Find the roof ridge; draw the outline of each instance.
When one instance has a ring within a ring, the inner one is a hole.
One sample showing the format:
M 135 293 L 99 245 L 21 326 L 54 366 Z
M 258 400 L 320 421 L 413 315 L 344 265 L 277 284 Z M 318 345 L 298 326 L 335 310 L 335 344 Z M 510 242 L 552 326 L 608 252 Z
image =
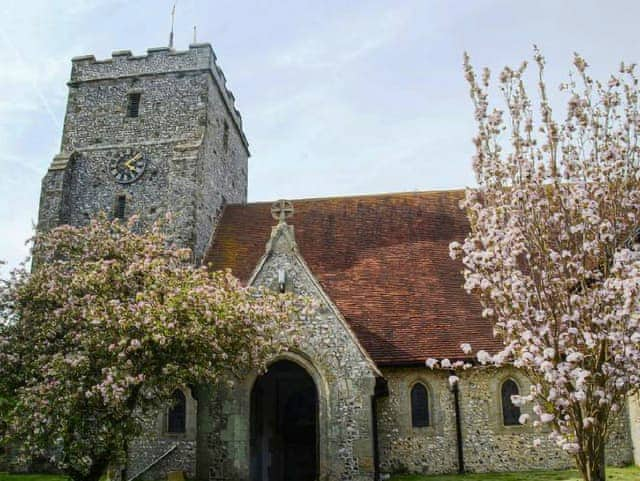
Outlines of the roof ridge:
M 418 191 L 383 192 L 382 193 L 362 194 L 351 194 L 319 197 L 285 198 L 292 202 L 306 202 L 323 201 L 347 199 L 353 200 L 361 198 L 388 197 L 417 196 L 428 194 L 442 194 L 464 192 L 467 187 L 461 187 L 463 188 L 449 189 L 442 189 Z M 266 204 L 270 204 L 279 199 L 275 199 L 271 200 L 262 200 L 253 202 L 237 203 L 229 203 L 228 206 L 244 206 Z

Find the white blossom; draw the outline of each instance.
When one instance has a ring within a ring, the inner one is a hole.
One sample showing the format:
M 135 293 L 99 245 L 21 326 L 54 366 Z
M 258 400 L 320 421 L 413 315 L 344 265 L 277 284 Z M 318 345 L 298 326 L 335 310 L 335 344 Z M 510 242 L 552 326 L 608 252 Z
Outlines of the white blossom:
M 426 360 L 426 363 L 425 363 L 428 368 L 433 369 L 438 363 L 438 361 L 437 360 L 433 358 L 430 358 Z
M 587 63 L 578 54 L 574 57 L 574 77 L 561 88 L 567 93 L 567 113 L 562 121 L 555 120 L 546 89 L 543 56 L 536 50 L 534 56 L 539 76 L 535 97 L 529 94 L 525 80 L 526 65 L 502 70 L 500 80 L 505 108 L 490 106 L 487 75 L 481 81 L 465 55 L 465 76 L 469 84 L 477 128 L 473 164 L 478 188 L 468 189 L 460 207 L 466 210 L 472 229 L 463 242 L 451 245 L 450 254 L 464 265 L 464 289 L 480 298 L 483 313 L 506 348 L 499 352 L 477 351 L 478 363 L 499 366 L 508 362 L 525 371 L 534 385 L 531 394 L 536 426 L 549 425 L 551 440 L 574 457 L 584 478 L 592 480 L 596 464 L 585 460 L 600 459 L 610 425 L 628 395 L 637 393 L 640 385 L 640 238 L 636 235 L 640 222 L 640 148 L 636 140 L 640 135 L 640 89 L 634 66 L 626 66 L 610 82 L 596 82 L 589 76 Z
M 484 351 L 485 350 L 481 350 L 477 352 L 477 357 L 478 361 L 482 364 L 486 364 L 490 362 L 491 362 L 492 359 L 488 352 Z

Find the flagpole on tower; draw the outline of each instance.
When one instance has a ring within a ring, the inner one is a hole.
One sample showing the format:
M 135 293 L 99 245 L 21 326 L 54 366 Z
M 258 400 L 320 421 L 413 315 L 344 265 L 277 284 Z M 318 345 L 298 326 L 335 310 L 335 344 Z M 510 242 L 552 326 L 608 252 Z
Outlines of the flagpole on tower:
M 178 2 L 174 2 L 171 14 L 171 29 L 169 37 L 169 48 L 172 49 L 174 44 L 174 29 L 175 13 L 176 3 Z

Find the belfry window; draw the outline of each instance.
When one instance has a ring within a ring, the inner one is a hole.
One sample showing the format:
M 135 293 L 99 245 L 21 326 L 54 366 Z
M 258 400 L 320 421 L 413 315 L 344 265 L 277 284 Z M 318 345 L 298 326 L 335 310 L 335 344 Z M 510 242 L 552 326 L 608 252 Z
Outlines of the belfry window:
M 519 389 L 516 383 L 513 380 L 509 379 L 502 384 L 501 391 L 502 410 L 503 422 L 504 426 L 510 426 L 519 425 L 520 408 L 513 403 L 510 397 L 519 395 Z
M 186 398 L 182 390 L 176 389 L 173 394 L 173 406 L 168 410 L 167 425 L 167 432 L 174 434 L 181 434 L 186 432 Z
M 411 405 L 412 427 L 424 427 L 429 426 L 429 406 L 428 393 L 426 387 L 419 383 L 414 385 L 411 391 Z
M 139 109 L 141 97 L 141 93 L 137 92 L 128 94 L 127 117 L 139 117 Z

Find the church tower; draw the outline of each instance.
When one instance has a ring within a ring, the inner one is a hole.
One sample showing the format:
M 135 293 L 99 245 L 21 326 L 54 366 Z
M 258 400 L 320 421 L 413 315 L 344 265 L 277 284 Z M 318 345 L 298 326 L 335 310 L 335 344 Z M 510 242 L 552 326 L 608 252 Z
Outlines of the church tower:
M 145 224 L 170 211 L 173 216 L 171 238 L 180 245 L 192 248 L 196 261 L 200 261 L 224 204 L 246 202 L 248 144 L 243 132 L 240 113 L 235 109 L 233 94 L 227 89 L 224 75 L 216 63 L 216 56 L 209 44 L 192 44 L 186 52 L 163 48 L 149 49 L 146 55 L 135 56 L 129 51 L 115 51 L 110 59 L 97 61 L 92 55 L 73 58 L 67 106 L 60 153 L 54 158 L 42 183 L 38 229 L 46 230 L 62 224 L 81 225 L 101 210 L 111 217 L 125 218 L 137 214 Z

